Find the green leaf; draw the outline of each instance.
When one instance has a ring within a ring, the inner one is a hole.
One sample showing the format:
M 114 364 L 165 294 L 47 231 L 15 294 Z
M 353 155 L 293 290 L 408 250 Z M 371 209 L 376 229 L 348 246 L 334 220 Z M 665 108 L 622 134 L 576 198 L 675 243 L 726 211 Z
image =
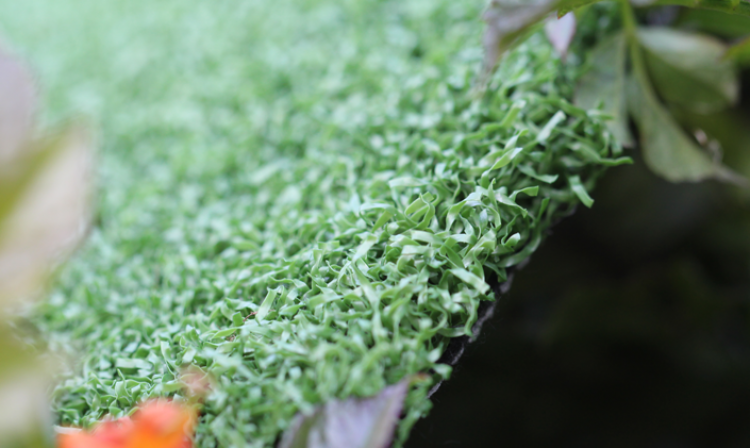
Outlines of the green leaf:
M 750 176 L 750 151 L 746 151 L 750 146 L 750 130 L 747 125 L 749 116 L 738 109 L 733 109 L 711 114 L 699 114 L 683 109 L 671 108 L 670 111 L 679 122 L 691 129 L 698 129 L 706 134 L 709 148 L 717 144 L 724 160 L 740 174 L 744 176 Z
M 645 87 L 634 80 L 629 85 L 630 110 L 639 127 L 642 151 L 646 163 L 652 171 L 670 181 L 675 182 L 689 181 L 693 182 L 713 178 L 726 178 L 728 170 L 712 160 L 708 153 L 700 148 L 680 127 L 649 89 L 650 85 Z
M 625 98 L 626 61 L 627 49 L 625 37 L 619 33 L 604 40 L 591 51 L 591 68 L 581 79 L 577 87 L 574 100 L 577 105 L 585 109 L 591 109 L 601 106 L 602 111 L 614 118 L 606 124 L 617 140 L 624 146 L 629 147 L 633 145 L 633 138 L 628 127 L 627 102 Z
M 570 1 L 562 2 L 558 7 L 557 13 L 559 18 L 571 12 L 588 5 L 600 2 L 602 0 L 579 0 L 577 1 Z
M 750 17 L 750 3 L 746 0 L 629 0 L 635 6 L 660 6 L 673 5 L 712 11 L 721 12 L 730 15 L 738 15 Z
M 695 9 L 684 9 L 679 16 L 674 25 L 684 29 L 689 29 L 703 32 L 731 39 L 737 39 L 750 33 L 750 18 L 744 16 L 727 14 L 725 12 Z
M 333 400 L 317 408 L 308 416 L 299 414 L 285 433 L 277 448 L 386 448 L 391 443 L 411 379 L 406 379 L 394 385 L 386 387 L 376 396 L 364 399 Z
M 638 32 L 638 37 L 645 50 L 645 59 L 649 74 L 659 95 L 669 102 L 703 113 L 721 110 L 737 102 L 739 98 L 739 82 L 733 64 L 724 58 L 727 49 L 725 44 L 710 36 L 664 28 L 641 28 Z

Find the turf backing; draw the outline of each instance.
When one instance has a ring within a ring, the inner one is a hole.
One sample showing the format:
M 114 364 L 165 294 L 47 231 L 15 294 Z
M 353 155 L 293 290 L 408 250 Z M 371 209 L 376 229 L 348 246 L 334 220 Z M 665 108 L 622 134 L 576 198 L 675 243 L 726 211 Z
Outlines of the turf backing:
M 435 363 L 451 338 L 470 333 L 481 300 L 494 300 L 486 281 L 505 279 L 506 269 L 523 261 L 536 249 L 551 224 L 589 198 L 587 191 L 604 166 L 619 163 L 600 117 L 570 105 L 571 80 L 539 35 L 513 53 L 498 71 L 484 99 L 473 98 L 470 89 L 481 60 L 479 14 L 484 2 L 281 0 L 272 3 L 223 0 L 213 2 L 177 1 L 32 0 L 0 3 L 0 32 L 33 64 L 46 95 L 48 122 L 78 112 L 98 119 L 101 130 L 100 198 L 96 226 L 84 250 L 63 273 L 60 287 L 40 309 L 38 320 L 54 351 L 75 357 L 54 393 L 60 424 L 89 425 L 108 414 L 123 416 L 141 399 L 178 392 L 175 376 L 182 364 L 197 364 L 214 374 L 218 386 L 208 401 L 196 438 L 200 447 L 270 447 L 294 415 L 332 397 L 366 396 L 415 372 L 430 372 L 434 381 L 449 376 L 450 368 Z M 412 423 L 429 409 L 424 382 L 410 394 L 399 436 L 404 440 Z

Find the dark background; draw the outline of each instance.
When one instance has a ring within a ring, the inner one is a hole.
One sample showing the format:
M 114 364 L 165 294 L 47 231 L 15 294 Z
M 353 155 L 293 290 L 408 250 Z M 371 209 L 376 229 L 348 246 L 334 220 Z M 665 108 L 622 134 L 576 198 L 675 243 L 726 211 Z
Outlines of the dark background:
M 654 177 L 638 159 L 633 166 L 615 168 L 606 175 L 595 192 L 596 204 L 561 222 L 525 268 L 517 273 L 511 291 L 499 300 L 496 312 L 454 371 L 453 377 L 433 396 L 434 407 L 429 417 L 417 423 L 407 447 L 735 447 L 750 447 L 750 215 L 743 191 L 713 182 L 674 185 Z

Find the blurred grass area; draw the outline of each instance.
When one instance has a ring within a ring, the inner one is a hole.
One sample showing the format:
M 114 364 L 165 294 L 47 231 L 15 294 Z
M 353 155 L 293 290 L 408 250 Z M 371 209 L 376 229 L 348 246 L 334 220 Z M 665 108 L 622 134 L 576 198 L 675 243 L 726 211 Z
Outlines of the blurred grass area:
M 414 428 L 409 447 L 464 446 L 506 446 L 543 447 L 745 447 L 750 445 L 750 282 L 750 212 L 745 193 L 714 183 L 673 185 L 656 178 L 638 161 L 635 165 L 608 173 L 597 188 L 593 210 L 580 210 L 553 229 L 553 235 L 517 276 L 509 294 L 500 301 L 497 314 L 456 370 L 453 378 L 434 397 L 434 407 L 429 417 Z M 745 158 L 730 153 L 728 160 Z
M 406 2 L 299 0 L 264 2 L 229 0 L 210 2 L 175 0 L 151 1 L 31 0 L 22 2 L 0 1 L 0 39 L 28 60 L 39 77 L 47 123 L 79 114 L 99 122 L 102 139 L 101 174 L 102 194 L 99 220 L 106 234 L 110 221 L 133 231 L 121 236 L 132 239 L 133 254 L 149 249 L 148 236 L 158 232 L 139 232 L 143 225 L 155 231 L 171 228 L 170 221 L 181 216 L 180 209 L 194 209 L 197 199 L 228 194 L 228 180 L 272 158 L 293 157 L 304 147 L 320 144 L 327 136 L 319 131 L 323 123 L 348 130 L 362 123 L 369 110 L 384 109 L 407 76 L 426 64 L 437 70 L 445 67 L 449 56 L 466 47 L 466 36 L 481 32 L 467 17 L 477 17 L 483 3 L 478 0 L 462 4 L 416 0 Z
M 100 136 L 98 207 L 93 241 L 80 257 L 90 261 L 75 264 L 92 287 L 106 285 L 107 294 L 139 293 L 157 284 L 160 274 L 143 268 L 149 264 L 163 262 L 162 251 L 184 252 L 185 247 L 163 237 L 168 230 L 195 222 L 193 240 L 223 232 L 216 220 L 239 198 L 247 197 L 248 174 L 271 160 L 294 160 L 304 149 L 343 144 L 333 137 L 347 134 L 373 116 L 384 115 L 397 103 L 403 82 L 417 81 L 424 72 L 448 73 L 448 62 L 460 52 L 478 60 L 482 53 L 466 41 L 479 42 L 481 0 L 466 2 L 343 0 L 279 0 L 272 2 L 221 0 L 214 2 L 178 0 L 145 1 L 89 0 L 31 0 L 22 2 L 0 1 L 0 39 L 28 62 L 37 76 L 43 98 L 42 117 L 47 124 L 78 115 L 94 120 Z

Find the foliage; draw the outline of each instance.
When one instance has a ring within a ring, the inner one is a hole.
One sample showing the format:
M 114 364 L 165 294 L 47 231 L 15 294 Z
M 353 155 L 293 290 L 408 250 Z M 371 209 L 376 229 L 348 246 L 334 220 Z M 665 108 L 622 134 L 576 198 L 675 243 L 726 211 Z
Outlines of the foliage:
M 35 90 L 28 72 L 18 60 L 4 52 L 0 52 L 0 96 L 4 99 L 0 111 L 0 286 L 0 317 L 7 316 L 9 309 L 21 300 L 37 295 L 55 263 L 74 248 L 85 230 L 88 213 L 90 162 L 90 144 L 84 130 L 79 127 L 72 127 L 56 134 L 40 137 L 34 135 Z
M 446 1 L 372 2 L 273 2 L 230 2 L 219 6 L 187 1 L 132 2 L 126 7 L 87 0 L 33 1 L 46 11 L 43 18 L 18 11 L 2 11 L 8 33 L 26 46 L 48 82 L 56 85 L 50 96 L 57 113 L 76 106 L 102 115 L 104 147 L 102 177 L 106 182 L 95 231 L 84 254 L 66 274 L 60 291 L 42 307 L 39 322 L 56 351 L 83 355 L 53 393 L 60 423 L 89 426 L 106 415 L 124 416 L 143 398 L 173 394 L 179 387 L 175 376 L 180 364 L 197 363 L 218 379 L 197 429 L 196 446 L 271 446 L 300 410 L 309 415 L 318 404 L 337 398 L 370 396 L 418 372 L 431 372 L 435 381 L 449 376 L 450 368 L 436 363 L 450 338 L 469 334 L 480 303 L 495 298 L 488 284 L 505 280 L 508 269 L 526 260 L 537 248 L 552 223 L 569 214 L 578 203 L 592 204 L 588 191 L 604 167 L 624 163 L 600 115 L 572 105 L 574 74 L 563 68 L 539 37 L 515 50 L 488 84 L 488 95 L 480 100 L 469 95 L 479 59 L 475 21 L 480 5 Z M 397 437 L 403 441 L 412 423 L 428 409 L 423 382 L 408 393 Z M 40 39 L 29 31 L 53 24 L 61 29 L 54 42 Z
M 51 444 L 48 412 L 46 391 L 49 380 L 36 356 L 38 352 L 18 335 L 14 323 L 17 311 L 27 301 L 39 295 L 54 268 L 79 242 L 86 228 L 89 204 L 91 146 L 84 129 L 76 125 L 52 135 L 38 136 L 35 131 L 36 92 L 29 72 L 17 58 L 0 48 L 0 174 L 0 355 L 3 359 L 0 369 L 0 438 L 5 446 L 38 448 Z
M 750 3 L 740 0 L 730 2 L 709 0 L 697 1 L 618 1 L 621 9 L 620 19 L 623 25 L 591 50 L 590 64 L 591 70 L 581 81 L 577 95 L 577 104 L 585 108 L 600 106 L 602 111 L 613 117 L 609 127 L 623 145 L 630 146 L 634 142 L 628 128 L 629 115 L 634 119 L 640 134 L 640 144 L 646 164 L 656 173 L 670 181 L 696 181 L 712 178 L 746 185 L 744 180 L 721 164 L 717 151 L 686 133 L 676 115 L 671 114 L 672 109 L 684 109 L 704 114 L 714 113 L 732 107 L 739 99 L 739 84 L 734 61 L 742 62 L 748 43 L 744 41 L 732 48 L 718 39 L 693 31 L 683 31 L 662 27 L 642 27 L 637 25 L 633 7 L 648 7 L 676 5 L 722 12 L 726 16 L 718 19 L 719 23 L 731 22 L 733 14 L 750 17 Z M 485 35 L 485 72 L 492 71 L 504 50 L 518 41 L 553 10 L 566 19 L 575 10 L 580 16 L 590 12 L 597 0 L 545 0 L 521 3 L 511 0 L 493 0 L 485 15 L 488 25 Z M 562 42 L 569 42 L 570 28 L 558 26 L 556 30 L 548 28 L 548 34 L 564 54 L 567 48 Z

